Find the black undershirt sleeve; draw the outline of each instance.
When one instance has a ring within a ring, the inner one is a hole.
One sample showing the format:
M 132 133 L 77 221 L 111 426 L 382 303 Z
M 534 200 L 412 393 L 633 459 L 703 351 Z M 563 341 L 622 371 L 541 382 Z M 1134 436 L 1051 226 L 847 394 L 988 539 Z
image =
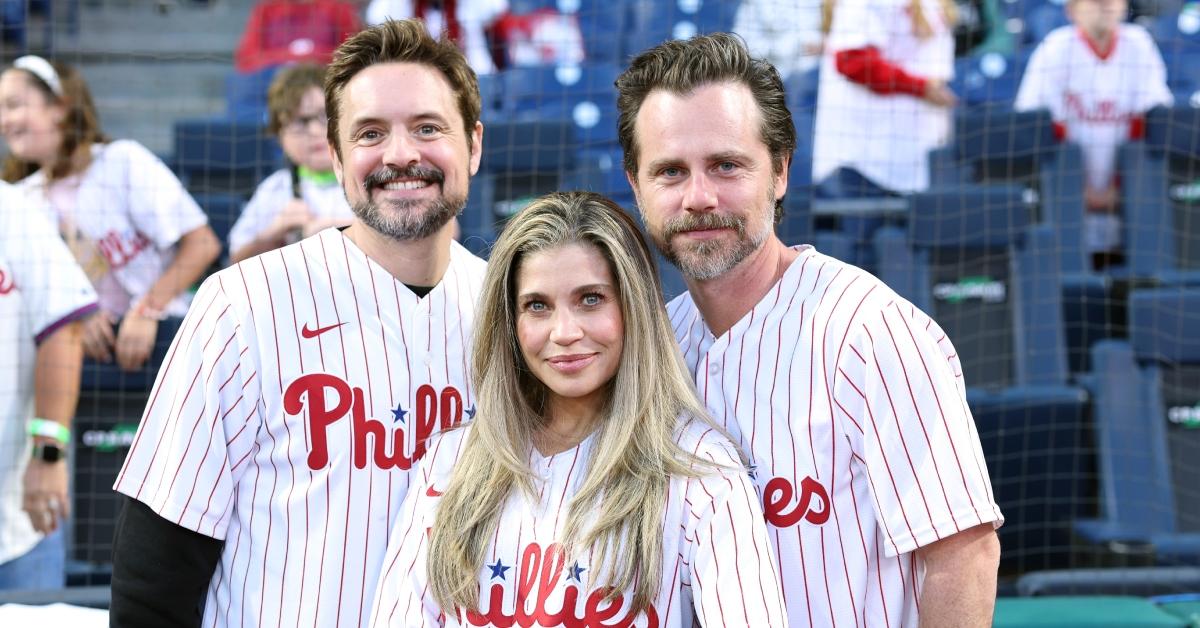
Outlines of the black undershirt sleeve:
M 202 609 L 208 587 L 221 555 L 224 542 L 179 526 L 161 517 L 142 502 L 123 496 L 124 503 L 117 518 L 113 549 L 113 570 L 111 587 L 110 628 L 199 627 L 202 617 Z

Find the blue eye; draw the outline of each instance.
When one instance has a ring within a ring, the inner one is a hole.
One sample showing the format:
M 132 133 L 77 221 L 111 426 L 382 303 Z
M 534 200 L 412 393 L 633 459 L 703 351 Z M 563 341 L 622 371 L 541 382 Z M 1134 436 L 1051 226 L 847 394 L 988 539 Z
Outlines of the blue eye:
M 583 296 L 582 301 L 584 305 L 589 306 L 593 306 L 598 305 L 602 302 L 603 298 L 601 295 L 594 293 L 590 293 Z

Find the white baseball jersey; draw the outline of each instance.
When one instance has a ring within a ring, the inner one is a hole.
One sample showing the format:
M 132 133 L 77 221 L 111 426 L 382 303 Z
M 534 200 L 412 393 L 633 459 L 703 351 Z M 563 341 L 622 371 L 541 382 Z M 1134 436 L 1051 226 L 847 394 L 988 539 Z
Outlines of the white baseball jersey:
M 727 467 L 698 478 L 673 477 L 669 485 L 663 525 L 663 567 L 657 596 L 648 612 L 631 613 L 632 590 L 625 591 L 611 603 L 603 601 L 606 590 L 590 560 L 590 550 L 568 560 L 560 545 L 572 497 L 581 488 L 591 457 L 595 433 L 575 448 L 547 457 L 532 449 L 530 466 L 539 479 L 537 504 L 520 494 L 511 495 L 503 509 L 484 567 L 479 574 L 480 609 L 467 612 L 450 610 L 443 613 L 429 592 L 427 574 L 428 530 L 433 526 L 438 505 L 470 430 L 454 430 L 435 441 L 392 533 L 371 626 L 579 626 L 665 627 L 728 626 L 776 627 L 787 624 L 778 582 L 754 487 L 740 466 L 740 459 L 726 438 L 698 422 L 688 422 L 680 428 L 679 444 L 700 457 Z
M 40 342 L 62 326 L 92 313 L 97 308 L 95 292 L 53 226 L 35 200 L 9 184 L 0 182 L 0 349 L 6 357 L 0 370 L 0 564 L 29 552 L 41 538 L 22 509 L 23 477 L 30 454 L 31 440 L 26 431 L 27 421 L 34 417 L 34 375 L 37 347 Z
M 421 299 L 372 261 L 338 229 L 329 229 L 298 243 L 260 255 L 217 273 L 204 282 L 164 362 L 115 489 L 141 501 L 167 520 L 226 542 L 207 596 L 203 626 L 360 626 L 366 621 L 391 525 L 407 491 L 413 465 L 426 451 L 425 440 L 433 433 L 474 415 L 474 399 L 466 372 L 475 301 L 483 283 L 484 263 L 454 242 L 446 274 L 428 295 Z
M 39 171 L 19 183 L 45 200 L 60 227 L 71 224 L 93 245 L 103 278 L 97 284 L 102 308 L 118 316 L 124 314 L 130 304 L 148 292 L 174 258 L 176 244 L 183 235 L 207 223 L 207 217 L 165 164 L 141 144 L 130 140 L 120 140 L 92 147 L 92 162 L 82 174 L 47 187 L 44 173 Z M 179 316 L 186 314 L 189 295 L 184 293 L 163 309 L 169 314 Z
M 816 68 L 821 57 L 816 51 L 821 46 L 824 35 L 821 31 L 821 0 L 742 0 L 737 8 L 732 31 L 742 37 L 754 57 L 765 59 L 774 65 L 784 79 Z
M 1122 24 L 1108 53 L 1101 56 L 1092 42 L 1076 26 L 1065 26 L 1052 31 L 1037 47 L 1029 60 L 1014 105 L 1017 110 L 1048 109 L 1055 121 L 1065 126 L 1067 139 L 1082 147 L 1088 186 L 1098 190 L 1106 189 L 1113 181 L 1117 148 L 1130 138 L 1131 121 L 1155 106 L 1172 104 L 1173 99 L 1166 82 L 1165 65 L 1157 47 L 1148 32 L 1137 24 Z
M 951 114 L 949 109 L 934 106 L 917 97 L 904 94 L 882 95 L 851 81 L 836 70 L 835 56 L 837 52 L 874 46 L 885 60 L 916 76 L 947 81 L 953 77 L 954 46 L 952 26 L 946 23 L 939 0 L 921 0 L 924 14 L 933 31 L 932 36 L 921 40 L 913 32 L 908 0 L 838 0 L 829 35 L 826 39 L 818 90 L 814 137 L 813 180 L 819 182 L 841 166 L 854 168 L 877 184 L 895 192 L 913 192 L 928 188 L 927 152 L 945 143 L 949 138 Z
M 290 170 L 282 169 L 265 178 L 257 188 L 230 231 L 229 238 L 230 251 L 236 251 L 255 240 L 275 219 L 284 207 L 293 200 L 292 177 Z M 335 179 L 326 185 L 307 179 L 300 179 L 300 198 L 305 202 L 314 218 L 319 219 L 333 218 L 344 219 L 347 224 L 355 217 L 347 201 L 342 187 Z
M 865 271 L 804 247 L 776 286 L 723 336 L 714 339 L 688 293 L 672 301 L 668 309 L 679 342 L 707 407 L 749 453 L 771 539 L 775 545 L 791 626 L 916 626 L 924 567 L 913 550 L 982 523 L 1001 523 L 974 423 L 966 403 L 961 365 L 951 344 L 937 324 Z

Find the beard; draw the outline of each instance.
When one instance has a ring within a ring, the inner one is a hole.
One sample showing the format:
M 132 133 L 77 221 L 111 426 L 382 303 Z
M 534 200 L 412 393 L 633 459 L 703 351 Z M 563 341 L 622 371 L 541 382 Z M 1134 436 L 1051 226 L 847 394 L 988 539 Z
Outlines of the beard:
M 443 187 L 444 175 L 440 169 L 410 166 L 403 169 L 384 167 L 371 172 L 362 182 L 368 198 L 350 204 L 357 218 L 374 231 L 396 240 L 419 240 L 431 236 L 462 212 L 467 200 L 465 196 L 451 196 L 446 194 Z M 439 187 L 442 193 L 434 200 L 388 200 L 380 203 L 371 200 L 372 191 L 383 187 L 389 181 L 401 177 L 419 179 Z
M 748 232 L 747 219 L 739 216 L 714 213 L 681 216 L 664 224 L 652 238 L 653 243 L 666 260 L 676 267 L 686 278 L 701 281 L 714 279 L 731 270 L 762 246 L 772 232 L 771 221 L 767 220 L 764 227 L 753 233 Z M 695 242 L 677 242 L 674 237 L 683 232 L 704 229 L 732 229 L 735 233 L 735 240 L 731 243 L 724 239 Z M 773 186 L 768 190 L 769 210 L 773 216 L 774 191 Z

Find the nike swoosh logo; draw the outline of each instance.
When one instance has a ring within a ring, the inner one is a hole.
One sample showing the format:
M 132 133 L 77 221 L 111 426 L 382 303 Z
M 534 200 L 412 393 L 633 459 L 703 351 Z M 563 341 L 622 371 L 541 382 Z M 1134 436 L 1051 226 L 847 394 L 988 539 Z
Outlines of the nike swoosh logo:
M 301 330 L 301 334 L 304 338 L 309 339 L 316 337 L 326 332 L 346 324 L 345 322 L 339 323 L 315 329 L 310 329 L 307 322 Z
M 426 491 L 426 495 L 430 497 L 439 497 L 443 495 L 443 493 L 439 491 L 435 490 L 434 486 L 429 486 Z

